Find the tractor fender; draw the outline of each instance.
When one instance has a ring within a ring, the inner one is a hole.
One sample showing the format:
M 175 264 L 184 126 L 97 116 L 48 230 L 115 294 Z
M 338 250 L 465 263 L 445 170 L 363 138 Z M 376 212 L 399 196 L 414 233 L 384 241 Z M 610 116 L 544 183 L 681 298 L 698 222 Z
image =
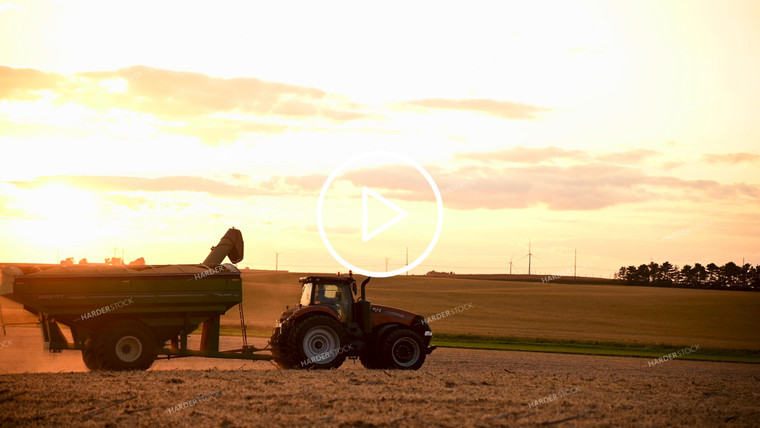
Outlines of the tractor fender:
M 286 320 L 288 323 L 292 322 L 301 321 L 309 317 L 320 315 L 325 315 L 330 317 L 334 319 L 340 323 L 341 322 L 337 315 L 333 310 L 323 306 L 309 306 L 300 308 L 293 312 Z
M 394 329 L 399 328 L 404 328 L 408 329 L 409 327 L 402 324 L 396 323 L 392 323 L 388 324 L 385 324 L 375 329 L 374 334 L 377 339 L 379 339 L 388 332 Z

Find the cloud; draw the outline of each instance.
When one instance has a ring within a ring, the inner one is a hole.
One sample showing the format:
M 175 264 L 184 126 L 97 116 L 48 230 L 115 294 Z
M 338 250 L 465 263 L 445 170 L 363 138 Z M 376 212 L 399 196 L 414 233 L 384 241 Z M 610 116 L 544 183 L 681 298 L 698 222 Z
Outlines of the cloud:
M 643 160 L 661 154 L 657 151 L 648 149 L 637 148 L 623 151 L 601 154 L 595 156 L 597 160 L 625 164 L 637 163 Z
M 46 98 L 59 105 L 70 103 L 87 107 L 103 114 L 118 109 L 151 115 L 159 119 L 154 125 L 163 132 L 193 135 L 210 144 L 235 140 L 249 133 L 276 134 L 286 132 L 294 126 L 315 126 L 308 121 L 317 117 L 327 123 L 343 123 L 368 117 L 363 111 L 363 106 L 316 88 L 266 81 L 255 78 L 237 78 L 223 79 L 202 74 L 137 66 L 111 71 L 97 71 L 66 75 L 0 66 L 0 100 L 17 101 L 34 101 Z
M 596 210 L 626 203 L 637 203 L 656 200 L 691 199 L 696 201 L 708 198 L 716 200 L 735 200 L 739 198 L 760 199 L 760 189 L 756 186 L 741 183 L 735 184 L 722 184 L 712 180 L 686 180 L 665 176 L 650 176 L 636 168 L 599 162 L 592 162 L 571 166 L 537 165 L 507 167 L 495 167 L 488 165 L 472 165 L 452 170 L 445 170 L 431 166 L 426 167 L 435 180 L 447 207 L 458 209 L 517 209 L 535 206 L 545 206 L 551 210 Z M 414 201 L 432 201 L 432 193 L 424 181 L 410 168 L 402 166 L 385 166 L 354 171 L 343 176 L 357 187 L 365 185 L 379 190 L 386 198 Z
M 746 153 L 727 153 L 725 154 L 706 154 L 702 155 L 702 160 L 709 163 L 716 163 L 737 164 L 743 162 L 755 162 L 760 159 L 760 155 L 756 154 Z
M 195 176 L 172 176 L 152 178 L 123 176 L 45 176 L 29 181 L 15 181 L 9 182 L 19 188 L 36 188 L 51 184 L 57 184 L 66 185 L 80 189 L 100 192 L 133 191 L 156 192 L 173 192 L 180 191 L 187 192 L 206 193 L 221 196 L 244 196 L 256 193 L 261 193 L 261 190 L 244 185 L 230 183 L 210 178 Z
M 597 210 L 622 204 L 655 201 L 686 200 L 701 201 L 705 200 L 734 202 L 738 200 L 760 201 L 760 190 L 759 186 L 743 183 L 723 184 L 713 180 L 688 180 L 670 176 L 647 175 L 643 170 L 634 167 L 597 161 L 567 166 L 530 164 L 509 167 L 487 164 L 467 165 L 451 170 L 429 165 L 425 167 L 434 179 L 448 208 L 467 210 L 474 209 L 517 209 L 539 206 L 552 210 Z M 9 182 L 19 188 L 34 188 L 56 183 L 103 193 L 128 192 L 187 192 L 208 194 L 215 197 L 239 199 L 251 196 L 292 197 L 316 197 L 326 177 L 320 174 L 272 176 L 264 180 L 253 181 L 247 176 L 236 174 L 233 181 L 193 176 L 175 176 L 151 178 L 140 177 L 82 176 L 48 176 L 29 181 Z M 389 199 L 430 202 L 434 201 L 433 193 L 426 181 L 417 171 L 407 165 L 388 165 L 349 171 L 339 178 L 358 189 L 365 186 L 375 189 Z M 138 207 L 147 202 L 142 199 L 122 200 L 117 197 L 111 201 L 128 207 Z
M 546 147 L 536 148 L 530 147 L 518 146 L 493 152 L 471 152 L 457 153 L 454 155 L 455 159 L 466 160 L 471 160 L 481 162 L 509 162 L 534 164 L 552 160 L 558 158 L 567 158 L 580 159 L 589 158 L 585 152 L 577 150 L 566 150 L 559 147 Z
M 545 111 L 550 111 L 551 109 L 520 103 L 487 99 L 455 99 L 431 98 L 404 102 L 404 104 L 432 109 L 443 109 L 450 110 L 471 111 L 508 119 L 529 120 L 533 120 L 537 119 L 536 114 Z
M 644 149 L 633 149 L 616 152 L 593 154 L 580 150 L 567 150 L 557 146 L 541 147 L 531 147 L 517 146 L 497 151 L 485 152 L 461 152 L 454 155 L 455 159 L 481 162 L 485 163 L 504 162 L 530 164 L 537 164 L 551 161 L 562 158 L 575 161 L 590 161 L 594 159 L 601 161 L 622 164 L 629 164 L 636 163 L 659 154 L 656 150 Z
M 317 116 L 318 110 L 314 105 L 327 97 L 327 93 L 315 88 L 265 81 L 254 78 L 239 78 L 223 79 L 196 73 L 137 67 L 130 67 L 113 71 L 87 72 L 76 75 L 91 84 L 115 78 L 125 79 L 128 83 L 126 92 L 109 94 L 98 88 L 88 88 L 97 94 L 88 91 L 64 94 L 78 102 L 92 105 L 95 95 L 104 98 L 108 107 L 121 106 L 134 110 L 153 114 L 158 117 L 174 119 L 181 118 L 189 119 L 220 112 L 241 112 L 287 116 Z M 83 85 L 71 83 L 74 89 L 81 90 Z
M 32 69 L 18 69 L 2 66 L 0 66 L 0 99 L 14 100 L 19 101 L 30 101 L 40 97 L 39 92 L 44 90 L 57 91 L 66 80 L 64 77 L 51 73 L 47 73 Z
M 180 192 L 203 193 L 219 197 L 239 198 L 249 196 L 282 196 L 315 195 L 327 176 L 315 174 L 299 176 L 274 176 L 264 180 L 251 183 L 246 175 L 234 174 L 234 182 L 206 177 L 196 176 L 169 176 L 152 178 L 128 176 L 69 176 L 65 175 L 40 177 L 26 181 L 9 181 L 15 187 L 25 189 L 34 189 L 53 184 L 65 185 L 79 189 L 103 193 L 114 192 Z M 114 201 L 120 201 L 129 206 L 146 202 L 141 199 L 135 199 L 131 201 L 114 196 Z

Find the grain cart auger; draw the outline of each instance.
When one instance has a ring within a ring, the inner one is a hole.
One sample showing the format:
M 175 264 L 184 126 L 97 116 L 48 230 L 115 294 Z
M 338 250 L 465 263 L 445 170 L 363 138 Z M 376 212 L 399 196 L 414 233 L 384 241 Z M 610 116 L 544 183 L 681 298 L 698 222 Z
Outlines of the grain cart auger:
M 55 353 L 64 350 L 81 350 L 85 364 L 91 370 L 144 370 L 150 367 L 155 359 L 193 356 L 261 360 L 272 360 L 272 355 L 256 353 L 263 350 L 247 346 L 229 351 L 219 351 L 220 316 L 242 301 L 241 272 L 232 264 L 221 264 L 227 256 L 233 264 L 242 260 L 244 251 L 242 233 L 231 227 L 202 264 L 124 266 L 109 266 L 101 264 L 71 265 L 21 265 L 3 267 L 0 285 L 0 294 L 22 304 L 25 309 L 39 317 L 46 348 Z M 188 335 L 195 330 L 203 324 L 199 350 L 188 349 Z M 70 327 L 73 343 L 67 341 L 59 325 Z
M 371 369 L 399 369 L 416 370 L 422 366 L 426 358 L 436 347 L 431 345 L 432 331 L 422 316 L 399 309 L 371 304 L 366 298 L 365 288 L 370 279 L 366 278 L 361 285 L 361 294 L 357 296 L 356 281 L 350 272 L 348 276 L 311 276 L 300 278 L 302 289 L 300 304 L 281 313 L 270 341 L 275 361 L 281 368 L 298 369 L 327 369 L 339 367 L 347 358 L 354 359 L 358 358 L 365 367 Z

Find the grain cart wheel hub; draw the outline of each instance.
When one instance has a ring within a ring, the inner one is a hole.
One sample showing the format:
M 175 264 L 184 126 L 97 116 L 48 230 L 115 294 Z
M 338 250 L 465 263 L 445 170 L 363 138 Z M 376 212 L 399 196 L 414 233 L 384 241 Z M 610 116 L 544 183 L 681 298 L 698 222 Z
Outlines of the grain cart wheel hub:
M 107 370 L 147 370 L 152 364 L 156 356 L 156 341 L 149 329 L 139 322 L 132 320 L 122 320 L 110 325 L 108 329 L 101 332 L 95 344 L 95 351 L 97 355 L 96 363 L 99 368 Z
M 133 336 L 125 336 L 118 340 L 115 349 L 116 356 L 122 361 L 126 363 L 131 363 L 137 360 L 142 355 L 143 349 L 142 345 L 139 339 Z

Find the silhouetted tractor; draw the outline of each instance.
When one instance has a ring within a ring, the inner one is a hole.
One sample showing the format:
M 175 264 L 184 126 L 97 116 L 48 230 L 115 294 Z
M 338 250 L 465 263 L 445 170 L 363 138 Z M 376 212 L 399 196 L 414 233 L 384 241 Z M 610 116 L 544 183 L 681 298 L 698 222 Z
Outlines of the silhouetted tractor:
M 417 370 L 422 366 L 426 358 L 436 347 L 431 345 L 432 331 L 422 316 L 402 310 L 380 305 L 373 305 L 366 299 L 365 288 L 371 278 L 366 278 L 361 285 L 361 294 L 357 296 L 357 286 L 353 274 L 346 276 L 311 276 L 301 278 L 302 288 L 301 300 L 298 305 L 283 312 L 278 320 L 270 342 L 275 362 L 282 368 L 297 369 L 325 369 L 338 368 L 347 358 L 354 359 L 358 358 L 365 367 L 371 369 L 396 369 Z

